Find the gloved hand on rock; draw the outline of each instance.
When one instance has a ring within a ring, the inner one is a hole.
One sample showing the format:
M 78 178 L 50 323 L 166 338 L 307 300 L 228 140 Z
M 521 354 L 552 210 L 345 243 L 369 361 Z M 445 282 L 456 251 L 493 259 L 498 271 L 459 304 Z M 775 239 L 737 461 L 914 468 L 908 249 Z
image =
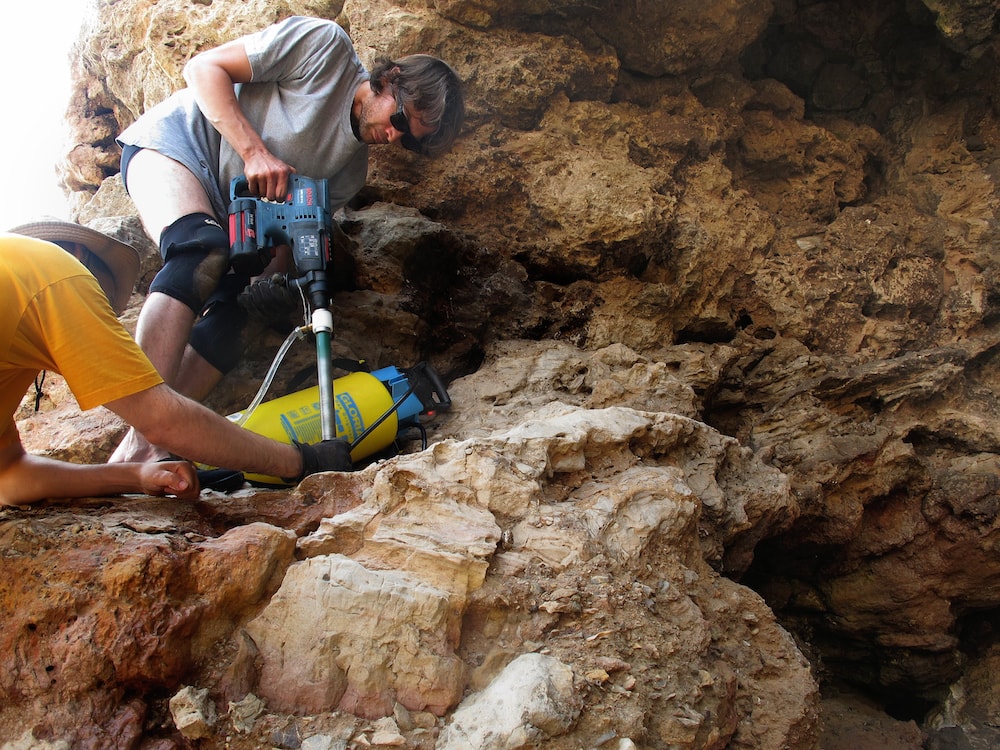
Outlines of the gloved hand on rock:
M 314 473 L 329 471 L 353 471 L 353 464 L 350 454 L 350 445 L 342 438 L 324 440 L 315 444 L 294 443 L 299 450 L 302 456 L 303 469 L 301 475 L 291 481 L 297 482 Z
M 248 286 L 238 295 L 237 299 L 240 306 L 250 317 L 266 324 L 286 323 L 290 315 L 302 307 L 301 297 L 296 287 L 289 284 L 286 274 L 275 273 L 271 276 L 259 279 Z

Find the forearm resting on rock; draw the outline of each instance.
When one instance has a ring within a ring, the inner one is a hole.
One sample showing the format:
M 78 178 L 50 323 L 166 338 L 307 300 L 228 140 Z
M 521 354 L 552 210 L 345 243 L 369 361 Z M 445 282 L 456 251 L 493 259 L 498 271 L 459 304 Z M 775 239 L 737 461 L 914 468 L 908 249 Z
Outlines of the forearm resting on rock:
M 138 493 L 158 496 L 173 495 L 183 499 L 193 499 L 200 491 L 193 467 L 188 464 L 178 462 L 159 464 L 123 463 L 119 464 L 75 464 L 26 453 L 19 443 L 0 451 L 0 505 L 21 505 L 48 498 L 100 497 L 132 493 Z

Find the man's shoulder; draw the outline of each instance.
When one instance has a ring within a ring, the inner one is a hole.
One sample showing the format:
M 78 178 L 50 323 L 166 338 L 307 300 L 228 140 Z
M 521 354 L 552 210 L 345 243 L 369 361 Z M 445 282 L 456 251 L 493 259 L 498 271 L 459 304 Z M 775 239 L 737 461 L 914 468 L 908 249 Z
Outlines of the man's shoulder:
M 0 265 L 9 273 L 32 271 L 50 278 L 78 275 L 83 267 L 72 255 L 53 243 L 23 235 L 5 232 L 0 234 Z
M 273 24 L 271 28 L 280 29 L 285 32 L 303 33 L 314 32 L 326 33 L 332 35 L 348 37 L 346 30 L 333 20 L 309 16 L 294 15 L 286 18 Z
M 300 47 L 311 50 L 343 46 L 353 49 L 353 44 L 347 32 L 338 24 L 332 20 L 307 16 L 290 16 L 273 24 L 254 34 L 244 37 L 244 44 L 249 55 L 266 54 L 268 50 L 292 50 Z

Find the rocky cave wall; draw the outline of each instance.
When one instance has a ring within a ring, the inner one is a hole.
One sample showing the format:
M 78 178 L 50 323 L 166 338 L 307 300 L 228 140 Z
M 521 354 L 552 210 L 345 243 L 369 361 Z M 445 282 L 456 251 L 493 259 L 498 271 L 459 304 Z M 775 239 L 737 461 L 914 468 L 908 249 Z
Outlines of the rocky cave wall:
M 559 572 L 565 561 L 526 529 L 572 527 L 554 497 L 599 497 L 593 482 L 629 494 L 666 480 L 632 476 L 608 441 L 622 440 L 644 460 L 664 455 L 663 427 L 616 431 L 590 425 L 581 462 L 561 469 L 551 434 L 545 472 L 520 449 L 524 424 L 562 425 L 569 417 L 551 404 L 585 411 L 625 409 L 691 419 L 701 437 L 671 461 L 691 483 L 699 445 L 727 443 L 743 457 L 713 464 L 711 481 L 696 482 L 698 544 L 679 540 L 677 553 L 708 589 L 674 579 L 706 617 L 730 578 L 758 591 L 810 660 L 815 676 L 859 683 L 907 719 L 989 723 L 971 685 L 995 654 L 1000 578 L 997 531 L 1000 424 L 997 400 L 998 268 L 995 249 L 1000 171 L 997 9 L 986 0 L 859 2 L 566 2 L 559 0 L 275 2 L 101 1 L 95 6 L 75 55 L 76 87 L 68 115 L 75 140 L 62 171 L 80 219 L 128 237 L 147 251 L 140 293 L 156 268 L 156 253 L 121 191 L 113 135 L 180 84 L 182 62 L 205 48 L 295 12 L 340 19 L 368 62 L 379 54 L 430 51 L 450 61 L 467 83 L 469 118 L 460 144 L 440 163 L 375 149 L 367 186 L 340 221 L 351 246 L 337 298 L 337 354 L 366 357 L 378 366 L 429 359 L 452 384 L 457 409 L 434 432 L 443 445 L 481 440 L 521 468 L 506 489 L 533 475 L 546 511 L 479 499 L 521 536 L 483 525 L 482 539 L 533 551 L 535 563 L 500 565 L 485 552 L 463 553 L 517 577 L 540 560 Z M 721 664 L 748 666 L 746 655 L 710 659 L 688 642 L 710 680 L 683 688 L 701 719 L 621 722 L 651 747 L 764 747 L 777 736 L 804 748 L 816 738 L 810 689 L 800 682 L 783 729 L 754 738 L 744 703 L 754 691 Z M 452 633 L 462 612 L 471 642 L 494 631 L 509 648 L 513 620 L 497 625 L 495 614 L 517 598 L 486 575 L 484 589 L 449 587 L 441 628 Z M 223 412 L 245 405 L 274 349 L 267 340 L 212 399 Z M 349 543 L 322 543 L 320 514 L 292 521 L 279 513 L 282 527 L 296 529 L 300 559 L 333 550 L 359 557 Z M 665 553 L 662 542 L 618 557 L 619 584 Z M 369 468 L 395 486 L 414 481 L 431 497 L 429 468 Z M 745 587 L 737 587 L 744 616 L 717 605 L 718 622 L 765 622 Z M 192 669 L 188 664 L 125 685 L 174 684 Z M 557 634 L 536 624 L 531 636 L 572 663 Z M 561 588 L 583 592 L 604 573 L 584 554 L 586 576 Z M 179 523 L 193 541 L 221 532 L 203 519 Z M 289 564 L 289 539 L 251 527 L 275 547 L 281 567 Z M 490 649 L 466 643 L 465 663 L 489 662 Z M 564 596 L 547 599 L 552 614 L 580 611 Z M 253 614 L 216 605 L 233 628 Z M 263 602 L 279 583 L 269 579 L 253 584 Z M 797 649 L 776 636 L 760 653 Z M 439 686 L 449 707 L 458 695 L 453 684 Z

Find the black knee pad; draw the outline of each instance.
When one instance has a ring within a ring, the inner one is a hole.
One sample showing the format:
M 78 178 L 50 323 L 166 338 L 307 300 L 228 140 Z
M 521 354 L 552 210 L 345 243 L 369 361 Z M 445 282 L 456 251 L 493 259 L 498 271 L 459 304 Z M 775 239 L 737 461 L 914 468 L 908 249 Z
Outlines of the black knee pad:
M 184 303 L 196 313 L 200 312 L 229 267 L 229 235 L 211 215 L 196 212 L 180 218 L 164 230 L 160 238 L 160 251 L 165 264 L 157 274 L 150 286 L 150 291 L 163 293 Z
M 239 363 L 243 350 L 243 330 L 247 321 L 247 314 L 236 301 L 237 295 L 245 286 L 248 279 L 230 274 L 225 277 L 216 292 L 210 297 L 203 311 L 196 321 L 191 333 L 190 344 L 194 350 L 220 372 L 227 373 Z

